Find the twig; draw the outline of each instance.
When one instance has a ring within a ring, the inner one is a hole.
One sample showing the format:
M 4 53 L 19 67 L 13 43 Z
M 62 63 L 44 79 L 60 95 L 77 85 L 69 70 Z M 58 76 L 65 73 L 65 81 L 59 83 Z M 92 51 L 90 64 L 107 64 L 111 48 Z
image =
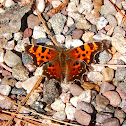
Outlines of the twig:
M 6 65 L 2 63 L 0 63 L 0 67 L 1 66 L 7 70 L 7 71 L 12 72 L 12 69 Z
M 112 64 L 92 64 L 95 66 L 102 66 L 115 67 L 126 67 L 126 65 L 118 65 L 114 64 L 116 65 Z

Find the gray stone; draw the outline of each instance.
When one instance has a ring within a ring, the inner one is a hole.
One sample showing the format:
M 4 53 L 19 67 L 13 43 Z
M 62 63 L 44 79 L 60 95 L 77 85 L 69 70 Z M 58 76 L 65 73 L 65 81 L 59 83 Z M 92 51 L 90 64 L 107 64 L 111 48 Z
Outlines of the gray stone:
M 66 117 L 66 115 L 64 111 L 59 111 L 55 113 L 52 117 L 52 118 L 60 120 L 64 120 Z
M 117 69 L 115 73 L 115 78 L 119 81 L 123 81 L 126 77 L 126 68 L 122 68 L 121 67 L 117 68 Z
M 125 30 L 123 30 L 123 28 L 119 26 L 115 27 L 113 34 L 113 35 L 120 34 L 125 37 Z
M 14 87 L 11 92 L 13 94 L 22 95 L 26 95 L 26 91 L 22 88 L 16 88 Z

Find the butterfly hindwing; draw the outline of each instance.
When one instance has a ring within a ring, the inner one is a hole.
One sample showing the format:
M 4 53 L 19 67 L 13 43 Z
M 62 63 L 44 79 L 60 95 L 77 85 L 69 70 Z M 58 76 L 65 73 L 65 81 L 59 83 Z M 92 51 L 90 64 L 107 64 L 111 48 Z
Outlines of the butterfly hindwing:
M 103 43 L 101 42 L 94 42 L 92 43 L 87 43 L 85 44 L 70 50 L 68 50 L 68 55 L 70 59 L 75 60 L 81 60 L 85 62 L 87 64 L 88 64 L 92 63 L 96 54 L 100 51 L 102 51 L 103 47 Z
M 40 66 L 44 63 L 46 62 L 55 60 L 57 58 L 58 54 L 54 49 L 51 49 L 45 46 L 37 46 L 33 45 L 29 45 L 25 47 L 25 52 L 30 55 L 32 56 L 34 63 L 36 66 Z

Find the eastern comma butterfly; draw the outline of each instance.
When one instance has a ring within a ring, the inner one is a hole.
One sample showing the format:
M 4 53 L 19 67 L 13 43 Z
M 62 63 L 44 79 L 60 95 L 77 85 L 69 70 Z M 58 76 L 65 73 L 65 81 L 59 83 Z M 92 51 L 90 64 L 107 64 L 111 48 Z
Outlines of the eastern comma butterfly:
M 47 76 L 48 79 L 52 79 L 53 78 L 61 82 L 64 78 L 65 76 L 67 82 L 68 81 L 72 81 L 76 79 L 78 79 L 79 80 L 86 71 L 86 66 L 89 65 L 94 62 L 94 58 L 97 53 L 103 50 L 103 43 L 101 42 L 95 42 L 91 43 L 88 43 L 72 49 L 68 49 L 56 47 L 52 48 L 53 47 L 41 46 L 29 45 L 25 47 L 25 52 L 30 55 L 32 56 L 34 63 L 36 66 L 40 66 L 43 65 L 43 75 Z

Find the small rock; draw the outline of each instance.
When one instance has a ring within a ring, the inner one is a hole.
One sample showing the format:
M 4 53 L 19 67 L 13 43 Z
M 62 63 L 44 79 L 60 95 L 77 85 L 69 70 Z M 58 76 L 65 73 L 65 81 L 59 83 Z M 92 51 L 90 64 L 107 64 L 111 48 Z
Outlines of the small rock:
M 126 106 L 126 100 L 122 99 L 122 101 L 120 105 L 119 106 L 120 108 L 124 108 L 122 107 Z
M 68 103 L 70 99 L 71 94 L 69 93 L 62 92 L 62 94 L 60 96 L 61 100 L 65 103 Z
M 87 91 L 83 91 L 79 96 L 79 101 L 83 101 L 89 103 L 90 103 L 91 99 L 91 90 L 85 90 Z
M 102 126 L 120 126 L 119 121 L 118 119 L 114 118 L 108 118 L 110 119 L 106 119 L 101 125 Z
M 79 102 L 77 105 L 76 110 L 82 110 L 88 113 L 93 113 L 93 108 L 91 104 L 84 102 Z
M 83 90 L 79 85 L 75 84 L 71 84 L 70 89 L 71 94 L 74 96 L 79 96 L 83 91 Z
M 61 111 L 65 109 L 65 104 L 61 101 L 63 100 L 56 100 L 55 102 L 51 104 L 51 108 L 56 111 Z
M 99 94 L 96 96 L 96 105 L 97 105 L 99 109 L 103 109 L 109 104 L 109 100 L 105 97 Z
M 120 105 L 121 101 L 121 100 L 118 93 L 115 91 L 109 91 L 102 94 L 109 99 L 110 103 L 110 105 L 112 105 L 114 107 L 118 107 Z
M 122 110 L 116 109 L 114 115 L 114 117 L 118 118 L 120 120 L 120 124 L 122 124 L 122 122 L 123 122 L 125 118 L 125 114 Z
M 103 81 L 110 82 L 113 80 L 114 74 L 114 70 L 110 68 L 106 68 L 102 70 L 103 80 Z
M 56 99 L 59 95 L 59 94 L 58 90 L 56 86 L 57 82 L 53 79 L 49 79 L 51 80 L 45 82 L 44 84 L 43 91 L 43 101 L 48 104 L 50 104 L 54 102 L 55 101 L 55 97 Z
M 10 67 L 13 67 L 17 65 L 22 63 L 21 60 L 21 58 L 11 51 L 7 51 L 5 54 L 4 58 L 4 62 Z
M 12 38 L 12 33 L 5 33 L 3 34 L 4 38 L 8 40 Z
M 125 32 L 122 27 L 118 26 L 116 27 L 115 27 L 113 35 L 119 34 L 125 37 Z
M 93 36 L 93 39 L 96 41 L 101 41 L 106 40 L 111 41 L 111 37 L 100 32 L 98 33 L 97 34 Z
M 115 88 L 115 86 L 107 82 L 103 82 L 100 89 L 100 93 L 104 93 L 108 91 L 116 89 Z
M 33 61 L 32 57 L 25 53 L 22 53 L 22 61 L 24 65 L 32 63 Z
M 118 34 L 113 35 L 112 38 L 112 44 L 116 49 L 116 50 L 122 54 L 123 55 L 125 55 L 126 53 L 126 39 L 122 36 L 124 35 L 122 35 L 118 33 Z
M 109 105 L 107 105 L 102 111 L 106 113 L 114 113 L 115 112 L 115 108 L 113 106 Z M 101 111 L 101 110 L 100 109 L 100 111 Z
M 18 88 L 22 88 L 22 82 L 21 81 L 17 81 L 19 82 L 15 83 L 15 87 Z
M 66 21 L 66 16 L 63 15 L 59 13 L 56 14 L 51 18 L 49 22 L 50 22 L 55 33 L 56 34 L 60 34 L 63 30 L 64 25 Z
M 89 125 L 89 124 L 91 120 L 91 116 L 85 112 L 81 110 L 77 110 L 75 113 L 75 118 L 77 122 L 83 125 Z
M 32 30 L 30 28 L 26 28 L 24 32 L 24 36 L 22 37 L 27 38 L 28 37 L 29 38 L 32 34 Z
M 11 90 L 11 86 L 7 85 L 0 85 L 0 94 L 8 96 Z
M 4 4 L 6 8 L 7 7 L 8 8 L 15 4 L 13 0 L 6 0 Z
M 45 38 L 47 37 L 45 32 L 43 32 L 43 30 L 41 26 L 35 26 L 33 32 L 33 37 L 34 39 Z
M 62 35 L 55 35 L 55 37 L 58 43 L 59 42 L 60 44 L 64 43 L 65 39 L 66 38 Z
M 96 25 L 98 29 L 99 30 L 100 30 L 106 26 L 108 22 L 104 17 L 100 17 L 97 22 Z
M 11 109 L 14 104 L 11 102 L 5 99 L 1 100 L 0 101 L 0 107 L 3 109 Z
M 34 76 L 32 77 L 31 77 L 22 83 L 22 87 L 26 90 L 27 90 L 27 94 L 30 93 L 30 92 L 40 77 L 38 76 Z
M 121 98 L 122 99 L 126 99 L 126 92 L 125 92 L 119 87 L 117 87 L 116 90 L 119 94 Z
M 94 34 L 95 33 L 91 32 L 87 31 L 89 32 L 85 32 L 82 37 L 82 40 L 87 43 L 92 41 L 93 39 Z
M 19 52 L 25 51 L 25 46 L 30 44 L 29 38 L 23 38 L 25 39 L 21 40 L 18 41 L 16 47 L 15 45 L 15 50 Z
M 80 39 L 83 34 L 83 31 L 79 29 L 76 29 L 72 31 L 72 38 L 75 39 Z
M 121 67 L 117 68 L 117 69 L 115 73 L 115 78 L 119 81 L 123 81 L 126 77 L 126 68 L 122 68 Z
M 0 49 L 0 62 L 2 63 L 4 60 L 4 51 L 1 47 Z
M 34 26 L 40 25 L 41 22 L 38 17 L 32 14 L 30 14 L 27 19 L 28 28 L 34 29 Z
M 106 25 L 105 30 L 108 31 L 113 27 L 110 25 Z
M 126 9 L 126 1 L 122 1 L 121 3 L 124 9 L 125 11 Z
M 15 41 L 13 40 L 9 41 L 8 42 L 5 46 L 4 48 L 7 50 L 13 50 L 15 46 Z
M 25 80 L 29 78 L 28 74 L 29 76 L 29 74 L 28 70 L 22 65 L 18 64 L 20 65 L 18 65 L 14 67 L 13 66 L 12 73 L 12 74 L 16 79 L 21 80 Z
M 126 126 L 126 121 L 125 119 L 122 125 L 122 126 Z
M 76 3 L 74 2 L 69 2 L 68 4 L 67 11 L 70 12 L 76 12 L 77 10 Z
M 11 92 L 13 94 L 22 95 L 26 95 L 26 93 L 24 89 L 22 88 L 16 88 L 14 87 Z
M 54 8 L 58 7 L 61 3 L 61 1 L 53 0 L 52 1 L 52 3 L 51 1 L 53 8 Z
M 67 22 L 67 26 L 70 27 L 74 24 L 74 20 L 70 17 L 68 17 Z
M 111 15 L 113 14 L 108 14 L 106 18 L 107 18 L 108 21 L 111 26 L 116 27 L 117 25 L 117 21 L 115 17 L 116 16 Z
M 39 92 L 38 94 L 35 90 L 30 96 L 26 103 L 28 104 L 26 105 L 31 105 L 32 104 L 36 101 L 39 96 Z
M 23 35 L 22 32 L 16 32 L 18 33 L 14 33 L 14 40 L 19 41 L 17 40 L 21 40 Z
M 88 72 L 87 77 L 92 81 L 95 83 L 97 83 L 103 81 L 103 76 L 100 72 L 90 71 L 92 72 Z
M 126 93 L 126 82 L 123 82 L 119 83 L 118 87 L 124 92 Z
M 75 96 L 70 99 L 70 103 L 75 107 L 77 107 L 78 100 L 79 100 L 78 96 Z
M 66 115 L 64 111 L 59 111 L 55 113 L 52 118 L 59 120 L 65 120 L 66 116 Z
M 118 11 L 115 16 L 117 20 L 118 26 L 121 26 L 122 24 L 123 17 Z M 122 13 L 126 13 L 123 11 L 122 9 Z
M 11 76 L 12 75 L 11 72 L 10 72 L 6 70 L 2 70 L 2 76 Z
M 102 123 L 107 119 L 111 118 L 113 116 L 111 115 L 113 114 L 109 113 L 100 112 L 96 114 L 96 122 L 98 123 Z
M 112 55 L 110 53 L 105 50 L 99 54 L 99 60 L 100 64 L 106 64 L 112 57 Z
M 66 112 L 67 118 L 67 119 L 72 120 L 74 120 L 75 109 L 70 103 L 66 103 L 65 114 Z

